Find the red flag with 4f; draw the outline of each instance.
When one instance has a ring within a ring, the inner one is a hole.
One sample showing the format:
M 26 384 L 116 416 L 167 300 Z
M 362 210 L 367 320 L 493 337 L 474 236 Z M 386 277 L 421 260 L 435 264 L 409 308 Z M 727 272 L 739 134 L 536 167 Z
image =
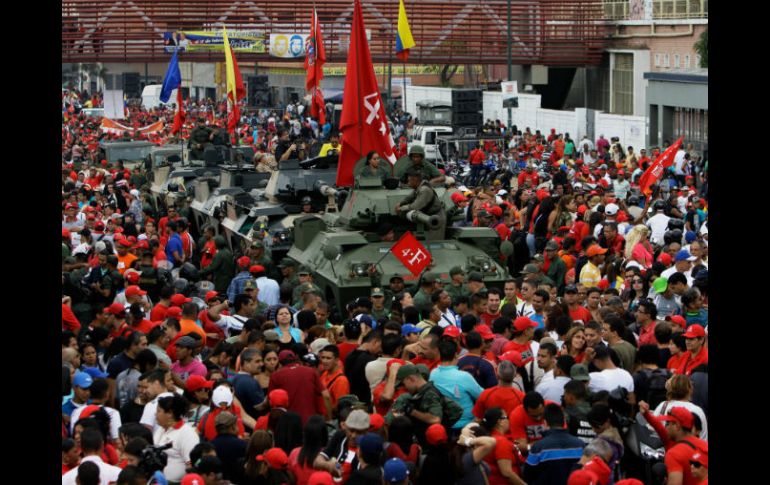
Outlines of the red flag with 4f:
M 372 64 L 369 46 L 367 41 L 360 0 L 355 0 L 347 63 L 340 128 L 342 132 L 342 148 L 338 165 L 336 185 L 342 187 L 353 185 L 353 170 L 355 163 L 373 149 L 383 158 L 394 164 L 396 160 L 394 153 L 395 145 L 390 134 L 387 118 Z
M 430 264 L 432 259 L 430 254 L 426 248 L 413 236 L 411 232 L 407 231 L 391 249 L 391 251 L 414 276 L 418 276 Z
M 640 191 L 648 197 L 651 193 L 650 188 L 661 176 L 665 169 L 673 164 L 674 158 L 683 141 L 683 137 L 680 137 L 674 144 L 670 146 L 660 155 L 656 159 L 640 177 L 639 182 Z

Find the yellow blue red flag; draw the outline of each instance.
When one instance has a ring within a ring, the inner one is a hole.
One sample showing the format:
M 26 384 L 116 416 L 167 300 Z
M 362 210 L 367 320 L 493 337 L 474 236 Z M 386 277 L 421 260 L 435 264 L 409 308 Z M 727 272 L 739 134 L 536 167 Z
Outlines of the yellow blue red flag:
M 403 61 L 406 62 L 408 59 L 410 49 L 416 47 L 409 25 L 403 0 L 400 0 L 398 19 L 398 26 L 396 38 L 396 56 Z

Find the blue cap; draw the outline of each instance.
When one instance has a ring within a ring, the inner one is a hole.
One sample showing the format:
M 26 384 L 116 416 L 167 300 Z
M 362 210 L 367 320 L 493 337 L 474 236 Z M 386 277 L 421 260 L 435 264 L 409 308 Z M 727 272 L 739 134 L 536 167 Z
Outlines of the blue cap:
M 686 260 L 692 261 L 697 258 L 695 258 L 691 256 L 688 250 L 684 249 L 683 249 L 678 252 L 677 253 L 675 257 L 675 262 L 678 262 Z
M 361 452 L 365 454 L 379 454 L 383 452 L 383 441 L 382 437 L 377 434 L 372 433 L 368 433 L 358 439 L 358 447 Z
M 364 323 L 365 324 L 373 329 L 376 329 L 377 324 L 376 322 L 370 315 L 366 314 L 359 314 L 356 318 L 360 323 Z
M 97 367 L 85 367 L 81 370 L 86 373 L 95 379 L 98 378 L 107 378 L 108 374 L 107 373 L 102 371 Z
M 88 373 L 84 372 L 76 372 L 76 373 L 73 379 L 73 386 L 82 388 L 83 389 L 89 389 L 93 382 L 93 378 Z
M 421 333 L 421 330 L 414 325 L 412 324 L 403 324 L 402 327 L 401 332 L 402 330 L 402 336 L 406 336 L 415 333 Z
M 685 239 L 687 243 L 690 243 L 696 240 L 697 238 L 697 236 L 695 232 L 693 231 L 687 231 L 685 235 Z
M 409 474 L 408 470 L 404 461 L 398 458 L 393 458 L 388 460 L 383 467 L 383 477 L 386 482 L 393 483 L 401 482 L 407 478 Z

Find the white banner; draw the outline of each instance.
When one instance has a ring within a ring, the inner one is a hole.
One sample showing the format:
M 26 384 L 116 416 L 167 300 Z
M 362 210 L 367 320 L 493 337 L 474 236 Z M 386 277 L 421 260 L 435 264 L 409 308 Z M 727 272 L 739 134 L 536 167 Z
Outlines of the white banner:
M 105 90 L 103 98 L 104 108 L 104 117 L 111 119 L 125 119 L 123 92 L 122 90 Z
M 508 81 L 504 82 L 501 82 L 502 97 L 503 103 L 503 108 L 518 108 L 518 92 L 517 81 Z
M 269 51 L 270 55 L 274 57 L 296 59 L 305 57 L 305 43 L 310 34 L 298 34 L 286 33 L 284 34 L 270 34 L 270 38 Z

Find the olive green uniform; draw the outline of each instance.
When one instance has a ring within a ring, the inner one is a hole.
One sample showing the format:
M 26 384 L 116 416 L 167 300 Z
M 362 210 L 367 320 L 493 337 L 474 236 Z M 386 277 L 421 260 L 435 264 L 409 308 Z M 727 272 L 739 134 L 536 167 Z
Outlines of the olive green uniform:
M 191 131 L 189 140 L 190 156 L 193 160 L 203 160 L 203 153 L 206 147 L 211 145 L 211 142 L 209 138 L 212 132 L 211 128 L 204 126 L 197 126 Z
M 429 216 L 436 215 L 439 219 L 439 224 L 436 229 L 424 228 L 426 239 L 430 240 L 443 239 L 445 235 L 446 223 L 446 214 L 443 204 L 433 188 L 424 177 L 422 183 L 409 195 L 402 201 L 399 210 L 403 215 L 412 210 L 416 210 L 424 213 Z
M 413 167 L 421 171 L 423 175 L 423 180 L 430 180 L 441 176 L 441 174 L 435 165 L 425 161 L 418 163 L 416 163 L 407 156 L 398 160 L 400 161 L 406 159 L 409 163 L 397 163 L 398 168 L 396 170 L 395 177 L 401 180 L 403 180 L 406 175 L 407 170 Z
M 453 303 L 454 304 L 459 296 L 470 296 L 470 293 L 467 287 L 467 285 L 463 284 L 459 286 L 450 283 L 444 286 L 443 290 L 447 292 L 451 298 Z

